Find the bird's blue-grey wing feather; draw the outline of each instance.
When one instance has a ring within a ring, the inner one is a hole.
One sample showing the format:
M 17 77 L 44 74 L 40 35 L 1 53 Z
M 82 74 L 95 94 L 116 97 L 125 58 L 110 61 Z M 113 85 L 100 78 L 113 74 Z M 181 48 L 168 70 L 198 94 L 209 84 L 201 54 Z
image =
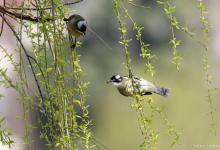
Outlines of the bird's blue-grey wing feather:
M 154 91 L 156 88 L 156 86 L 152 83 L 148 81 L 141 78 L 142 79 L 137 80 L 138 85 L 141 92 L 154 92 Z

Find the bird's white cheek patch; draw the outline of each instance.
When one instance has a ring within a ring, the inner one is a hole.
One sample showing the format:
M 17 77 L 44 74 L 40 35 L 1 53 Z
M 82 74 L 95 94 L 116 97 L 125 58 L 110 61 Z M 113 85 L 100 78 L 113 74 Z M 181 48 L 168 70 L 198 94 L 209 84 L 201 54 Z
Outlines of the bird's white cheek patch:
M 112 82 L 113 85 L 116 86 L 116 87 L 121 85 L 121 83 Z
M 79 21 L 77 25 L 79 29 L 82 25 L 83 25 L 87 26 L 87 22 L 85 21 Z

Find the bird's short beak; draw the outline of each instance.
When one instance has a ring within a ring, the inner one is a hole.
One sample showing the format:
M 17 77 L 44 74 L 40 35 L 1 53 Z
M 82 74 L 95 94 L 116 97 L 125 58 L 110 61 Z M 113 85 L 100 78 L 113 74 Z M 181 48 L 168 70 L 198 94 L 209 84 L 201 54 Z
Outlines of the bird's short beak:
M 108 84 L 111 83 L 111 80 L 109 80 L 105 82 Z

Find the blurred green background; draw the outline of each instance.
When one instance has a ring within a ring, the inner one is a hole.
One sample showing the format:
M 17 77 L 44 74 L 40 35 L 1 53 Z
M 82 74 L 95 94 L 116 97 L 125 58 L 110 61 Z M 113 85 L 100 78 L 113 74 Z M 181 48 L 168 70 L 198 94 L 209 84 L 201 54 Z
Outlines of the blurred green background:
M 168 43 L 171 37 L 169 22 L 163 13 L 162 9 L 157 6 L 155 1 L 133 1 L 137 4 L 149 7 L 148 9 L 126 5 L 133 18 L 144 27 L 143 40 L 147 43 L 151 44 L 150 50 L 158 57 L 154 63 L 156 72 L 153 78 L 144 71 L 145 62 L 139 57 L 140 51 L 138 43 L 135 40 L 135 35 L 130 25 L 129 33 L 130 37 L 134 39 L 129 48 L 132 59 L 132 67 L 135 74 L 155 83 L 159 85 L 169 87 L 173 90 L 170 97 L 166 98 L 155 95 L 153 97 L 155 105 L 163 109 L 171 123 L 175 125 L 177 129 L 182 129 L 183 133 L 180 140 L 180 144 L 171 148 L 169 143 L 173 140 L 167 134 L 165 128 L 161 128 L 163 122 L 160 117 L 155 117 L 155 128 L 160 132 L 159 139 L 158 149 L 163 150 L 173 149 L 180 150 L 209 149 L 220 149 L 220 127 L 219 110 L 215 113 L 217 136 L 210 132 L 211 117 L 208 115 L 209 109 L 206 96 L 207 92 L 205 81 L 205 76 L 202 65 L 202 58 L 204 50 L 197 42 L 181 32 L 177 32 L 176 37 L 182 40 L 182 44 L 177 50 L 185 57 L 181 63 L 181 70 L 177 71 L 174 64 L 171 63 L 172 55 L 172 51 Z M 118 44 L 119 38 L 118 25 L 112 7 L 112 1 L 108 0 L 100 0 L 86 1 L 87 0 L 72 7 L 72 12 L 80 14 L 86 18 L 91 28 L 109 44 L 112 50 L 105 46 L 93 33 L 88 31 L 87 36 L 83 39 L 79 39 L 83 42 L 83 46 L 78 50 L 81 55 L 81 63 L 86 73 L 85 78 L 91 82 L 88 92 L 89 96 L 88 102 L 91 106 L 91 116 L 94 125 L 93 128 L 95 136 L 104 144 L 112 150 L 136 150 L 141 143 L 142 139 L 139 129 L 135 110 L 131 108 L 132 98 L 122 97 L 114 87 L 107 85 L 105 81 L 115 74 L 121 74 L 126 75 L 127 73 L 123 64 L 125 60 L 122 47 Z M 177 0 L 175 4 L 177 8 L 176 16 L 184 26 L 186 23 L 198 35 L 196 38 L 200 36 L 199 12 L 196 8 L 196 1 L 187 0 L 183 1 Z M 220 62 L 211 44 L 210 56 L 211 72 L 214 77 L 213 82 L 215 87 L 219 87 L 219 66 Z M 220 105 L 219 98 L 219 92 L 215 96 L 214 103 L 218 106 Z M 212 9 L 212 2 L 209 2 L 207 7 Z M 215 31 L 211 34 L 212 39 Z M 212 144 L 217 147 L 211 148 Z M 202 146 L 200 149 L 198 145 Z

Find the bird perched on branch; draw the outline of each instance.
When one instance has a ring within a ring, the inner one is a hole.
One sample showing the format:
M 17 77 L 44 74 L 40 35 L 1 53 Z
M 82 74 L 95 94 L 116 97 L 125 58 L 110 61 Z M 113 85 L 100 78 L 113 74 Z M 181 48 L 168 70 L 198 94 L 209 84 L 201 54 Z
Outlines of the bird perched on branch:
M 77 14 L 73 14 L 75 15 L 72 15 L 68 18 L 64 18 L 64 21 L 66 21 L 68 33 L 69 33 L 69 38 L 71 43 L 72 43 L 71 47 L 74 48 L 76 43 L 76 38 L 81 37 L 79 36 L 83 36 L 87 33 L 86 32 L 88 25 L 87 21 L 81 16 Z M 75 41 L 73 43 L 73 36 L 75 37 Z
M 159 87 L 148 81 L 141 78 L 139 78 L 135 76 L 133 76 L 130 78 L 126 76 L 116 75 L 115 75 L 111 77 L 109 81 L 107 81 L 107 83 L 111 83 L 117 88 L 120 93 L 121 94 L 125 96 L 133 96 L 136 94 L 143 96 L 146 95 L 150 95 L 153 93 L 160 94 L 158 95 L 164 96 L 166 97 L 170 95 L 170 89 L 161 87 Z

